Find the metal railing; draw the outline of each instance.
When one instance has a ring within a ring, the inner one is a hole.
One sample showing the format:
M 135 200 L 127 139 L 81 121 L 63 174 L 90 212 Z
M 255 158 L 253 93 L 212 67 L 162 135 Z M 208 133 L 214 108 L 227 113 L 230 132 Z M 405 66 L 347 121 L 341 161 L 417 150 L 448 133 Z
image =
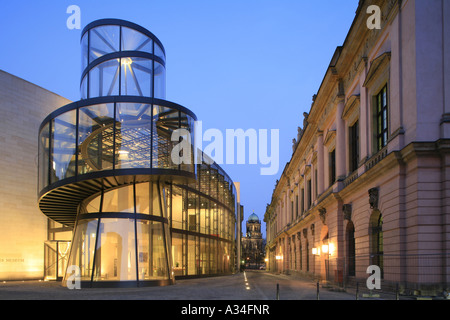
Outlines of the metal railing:
M 359 256 L 330 259 L 325 260 L 323 266 L 318 266 L 321 271 L 321 278 L 330 284 L 344 288 L 348 288 L 372 293 L 376 292 L 406 296 L 439 296 L 448 294 L 450 287 L 450 255 L 436 254 L 385 254 L 381 255 L 359 255 Z M 371 290 L 376 284 L 380 289 Z

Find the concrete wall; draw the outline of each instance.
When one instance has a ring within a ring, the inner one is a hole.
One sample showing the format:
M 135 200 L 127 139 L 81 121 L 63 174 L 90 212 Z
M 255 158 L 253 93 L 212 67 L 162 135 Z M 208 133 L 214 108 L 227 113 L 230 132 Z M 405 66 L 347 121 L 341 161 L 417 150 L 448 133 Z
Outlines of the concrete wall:
M 44 242 L 47 238 L 47 219 L 38 208 L 37 201 L 38 130 L 40 124 L 49 113 L 70 102 L 66 99 L 26 81 L 0 70 L 0 175 L 1 179 L 0 188 L 0 280 L 14 280 L 42 278 L 44 267 Z

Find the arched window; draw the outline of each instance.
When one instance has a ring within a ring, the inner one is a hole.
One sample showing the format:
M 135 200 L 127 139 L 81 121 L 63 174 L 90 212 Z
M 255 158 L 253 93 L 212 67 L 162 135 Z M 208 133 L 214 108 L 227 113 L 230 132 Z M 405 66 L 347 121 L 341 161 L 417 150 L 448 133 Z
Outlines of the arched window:
M 371 261 L 372 265 L 376 265 L 380 268 L 382 277 L 383 275 L 383 255 L 384 251 L 383 246 L 383 217 L 379 211 L 374 211 L 371 218 L 371 231 L 372 241 L 371 239 L 372 248 Z
M 302 258 L 303 253 L 301 241 L 300 239 L 299 249 L 300 263 L 300 269 L 302 272 L 303 268 L 303 256 Z
M 306 271 L 309 272 L 309 244 L 307 240 L 306 243 Z

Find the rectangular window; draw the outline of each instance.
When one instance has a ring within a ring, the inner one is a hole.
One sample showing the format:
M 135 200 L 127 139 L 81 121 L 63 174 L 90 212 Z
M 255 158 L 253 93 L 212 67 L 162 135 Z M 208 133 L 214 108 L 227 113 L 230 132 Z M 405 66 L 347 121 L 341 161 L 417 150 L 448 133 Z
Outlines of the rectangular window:
M 375 112 L 376 120 L 376 125 L 377 151 L 379 151 L 387 145 L 388 131 L 388 113 L 387 90 L 387 86 L 385 86 L 376 97 L 376 108 Z
M 304 212 L 304 204 L 305 196 L 304 189 L 301 189 L 301 206 L 300 204 L 301 210 L 301 214 L 305 213 Z
M 308 180 L 307 183 L 307 208 L 310 209 L 312 202 L 312 193 L 311 184 L 311 180 Z
M 291 201 L 291 222 L 294 221 L 294 203 L 295 202 Z
M 296 195 L 296 199 L 295 206 L 296 210 L 295 208 L 295 217 L 298 217 L 299 211 L 298 209 L 299 205 L 299 199 L 298 195 Z
M 314 172 L 314 179 L 315 185 L 314 185 L 315 187 L 314 188 L 315 196 L 316 200 L 318 196 L 318 173 L 317 168 Z
M 350 161 L 349 165 L 350 173 L 353 172 L 358 169 L 359 155 L 359 124 L 357 120 L 354 125 L 349 128 L 349 161 Z
M 329 175 L 330 179 L 329 184 L 331 186 L 335 183 L 336 179 L 336 150 L 333 150 L 329 155 L 330 158 L 329 163 L 330 164 L 329 169 Z

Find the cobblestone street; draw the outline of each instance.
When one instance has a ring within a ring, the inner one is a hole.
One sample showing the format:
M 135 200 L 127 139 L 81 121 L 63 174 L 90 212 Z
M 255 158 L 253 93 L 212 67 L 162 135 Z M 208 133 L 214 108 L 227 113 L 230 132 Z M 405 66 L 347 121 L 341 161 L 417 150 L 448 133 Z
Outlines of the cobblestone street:
M 300 279 L 284 275 L 276 275 L 262 271 L 248 271 L 244 273 L 227 276 L 185 280 L 178 280 L 175 285 L 166 287 L 95 289 L 70 290 L 61 286 L 60 282 L 17 281 L 0 283 L 0 299 L 5 300 L 277 300 L 277 283 L 279 289 L 278 300 L 317 300 L 317 286 L 315 282 Z M 336 292 L 320 288 L 320 300 L 355 300 L 355 296 L 351 293 L 341 292 Z

